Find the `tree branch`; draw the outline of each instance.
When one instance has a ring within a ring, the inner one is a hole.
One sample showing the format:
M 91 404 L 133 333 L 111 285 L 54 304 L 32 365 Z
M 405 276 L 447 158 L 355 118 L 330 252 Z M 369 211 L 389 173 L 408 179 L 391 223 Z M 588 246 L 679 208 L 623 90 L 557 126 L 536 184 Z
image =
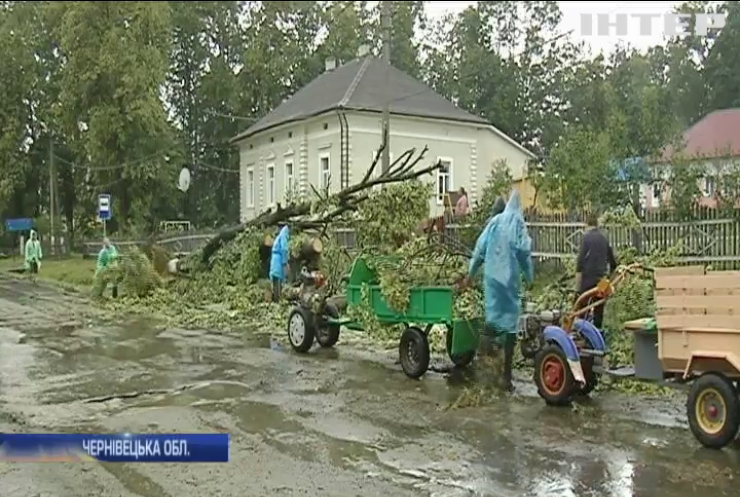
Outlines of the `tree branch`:
M 293 223 L 299 228 L 305 229 L 324 226 L 328 223 L 336 220 L 348 212 L 356 211 L 359 204 L 369 198 L 369 194 L 363 192 L 375 186 L 400 182 L 415 179 L 433 172 L 442 166 L 439 162 L 418 170 L 414 170 L 417 164 L 421 163 L 429 148 L 425 147 L 418 155 L 415 148 L 407 150 L 397 159 L 393 163 L 389 169 L 377 177 L 370 179 L 381 155 L 377 154 L 375 159 L 361 181 L 321 200 L 337 205 L 333 210 L 323 213 L 315 219 L 304 219 L 312 214 L 312 207 L 316 202 L 306 201 L 298 203 L 293 202 L 284 208 L 279 208 L 274 211 L 268 210 L 261 213 L 256 218 L 236 226 L 223 230 L 215 236 L 206 244 L 201 253 L 201 261 L 206 264 L 214 254 L 224 245 L 232 240 L 243 231 L 254 228 L 260 229 L 287 223 Z

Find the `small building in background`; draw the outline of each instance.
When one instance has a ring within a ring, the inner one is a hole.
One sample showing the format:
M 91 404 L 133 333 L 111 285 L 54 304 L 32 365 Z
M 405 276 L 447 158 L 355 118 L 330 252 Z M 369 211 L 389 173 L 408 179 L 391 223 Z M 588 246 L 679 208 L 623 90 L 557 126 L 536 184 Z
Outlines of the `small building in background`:
M 717 206 L 719 190 L 724 175 L 732 175 L 736 177 L 740 170 L 740 108 L 718 110 L 712 112 L 690 127 L 683 134 L 679 144 L 666 146 L 657 160 L 651 162 L 653 182 L 643 185 L 643 191 L 646 209 L 657 209 L 670 202 L 670 190 L 668 180 L 671 176 L 671 169 L 677 161 L 688 161 L 691 165 L 700 166 L 703 176 L 698 185 L 702 195 L 699 201 L 699 206 L 712 208 Z

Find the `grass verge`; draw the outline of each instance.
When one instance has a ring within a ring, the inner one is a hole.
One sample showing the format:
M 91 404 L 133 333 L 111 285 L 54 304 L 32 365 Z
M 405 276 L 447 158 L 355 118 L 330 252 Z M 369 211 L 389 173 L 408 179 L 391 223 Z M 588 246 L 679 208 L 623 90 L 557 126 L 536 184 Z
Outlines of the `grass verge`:
M 38 280 L 75 287 L 92 287 L 95 270 L 95 260 L 91 259 L 83 259 L 81 255 L 75 254 L 67 258 L 53 259 L 43 259 L 38 276 Z M 27 277 L 22 271 L 23 265 L 23 260 L 20 256 L 0 259 L 0 272 L 21 277 Z

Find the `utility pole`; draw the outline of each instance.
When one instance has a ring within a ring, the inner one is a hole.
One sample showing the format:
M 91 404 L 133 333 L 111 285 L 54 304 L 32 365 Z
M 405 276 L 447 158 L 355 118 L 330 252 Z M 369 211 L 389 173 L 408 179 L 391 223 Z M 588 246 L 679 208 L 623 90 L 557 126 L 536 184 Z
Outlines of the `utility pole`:
M 52 136 L 50 132 L 49 136 L 50 140 L 49 149 L 49 197 L 50 231 L 49 235 L 50 247 L 50 253 L 54 253 L 55 218 L 55 195 L 54 166 L 54 144 Z
M 381 24 L 383 35 L 383 60 L 386 65 L 386 86 L 389 86 L 389 75 L 391 60 L 391 44 L 392 16 L 391 9 L 392 5 L 390 1 L 381 1 Z M 383 141 L 385 146 L 383 151 L 382 162 L 382 172 L 386 173 L 390 168 L 390 102 L 388 98 L 384 101 L 382 119 Z

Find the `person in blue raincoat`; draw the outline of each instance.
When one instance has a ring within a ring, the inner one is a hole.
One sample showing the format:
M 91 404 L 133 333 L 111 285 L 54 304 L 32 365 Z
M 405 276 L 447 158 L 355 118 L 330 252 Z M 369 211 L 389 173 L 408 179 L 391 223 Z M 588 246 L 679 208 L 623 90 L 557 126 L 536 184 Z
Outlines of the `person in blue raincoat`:
M 512 380 L 513 356 L 518 330 L 518 323 L 521 306 L 520 292 L 522 272 L 527 281 L 531 282 L 533 278 L 533 265 L 531 257 L 531 240 L 527 232 L 518 191 L 514 190 L 501 214 L 494 214 L 479 237 L 469 266 L 469 278 L 473 278 L 483 264 L 485 313 L 484 341 L 486 338 L 491 349 L 499 349 L 503 343 L 504 350 L 503 385 L 508 390 L 513 389 Z
M 272 282 L 273 288 L 273 301 L 276 302 L 279 300 L 282 293 L 282 285 L 285 281 L 288 273 L 289 253 L 289 229 L 287 225 L 282 227 L 278 235 L 273 242 L 271 254 L 269 276 Z

